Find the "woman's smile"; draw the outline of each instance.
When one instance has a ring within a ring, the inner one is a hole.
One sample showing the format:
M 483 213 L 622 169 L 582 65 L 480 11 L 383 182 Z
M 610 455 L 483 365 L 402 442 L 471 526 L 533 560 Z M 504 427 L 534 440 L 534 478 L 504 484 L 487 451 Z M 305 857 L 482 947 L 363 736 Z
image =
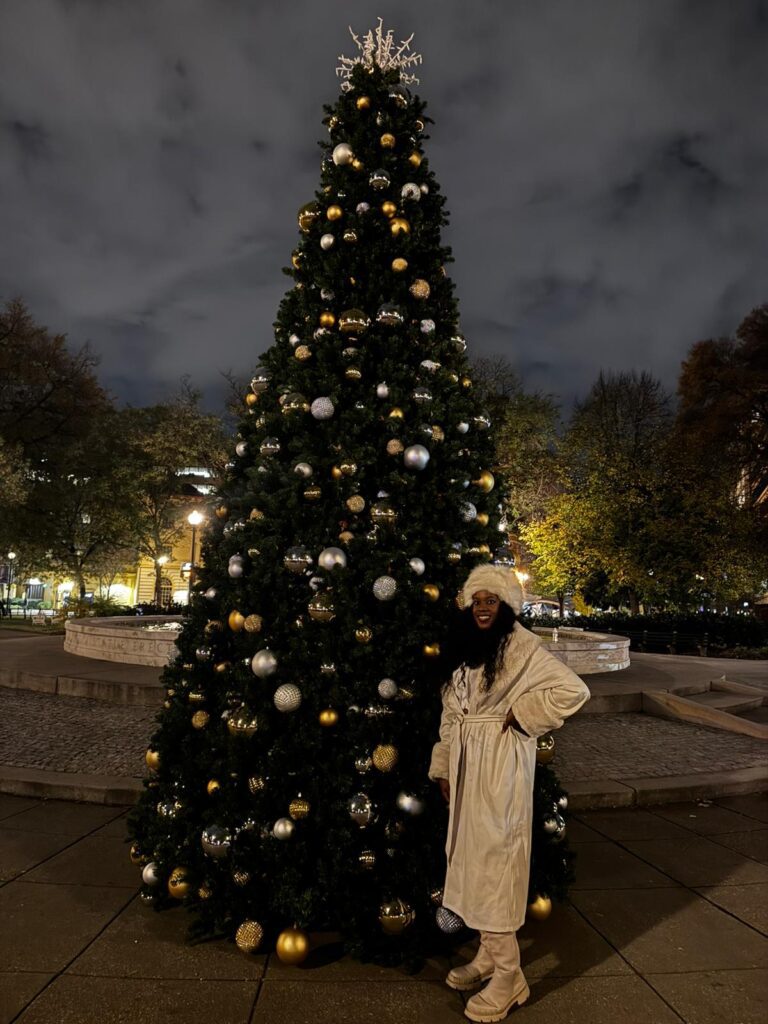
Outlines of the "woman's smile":
M 478 628 L 485 630 L 490 628 L 493 624 L 498 614 L 500 601 L 497 595 L 487 591 L 483 590 L 475 592 L 472 596 L 472 612 L 474 620 Z

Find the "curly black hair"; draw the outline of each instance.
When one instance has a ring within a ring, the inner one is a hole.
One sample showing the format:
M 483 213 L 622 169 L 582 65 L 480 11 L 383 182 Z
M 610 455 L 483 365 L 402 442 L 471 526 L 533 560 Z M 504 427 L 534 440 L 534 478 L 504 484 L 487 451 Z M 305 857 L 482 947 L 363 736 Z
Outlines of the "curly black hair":
M 471 607 L 456 611 L 449 632 L 449 638 L 443 666 L 444 682 L 448 681 L 456 668 L 484 668 L 482 688 L 486 692 L 492 688 L 503 661 L 508 642 L 518 617 L 513 609 L 501 600 L 498 613 L 491 627 L 482 631 L 475 622 Z

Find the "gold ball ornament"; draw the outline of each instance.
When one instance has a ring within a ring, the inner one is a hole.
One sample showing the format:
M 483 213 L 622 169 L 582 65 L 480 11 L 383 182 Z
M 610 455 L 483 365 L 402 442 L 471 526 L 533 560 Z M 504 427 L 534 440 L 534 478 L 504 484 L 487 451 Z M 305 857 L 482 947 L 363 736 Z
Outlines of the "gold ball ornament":
M 389 413 L 388 416 L 393 419 L 404 419 L 404 413 L 401 407 L 393 407 Z
M 330 311 L 322 311 L 319 317 L 319 322 L 322 327 L 329 328 L 333 327 L 336 322 L 336 316 Z
M 351 166 L 354 171 L 359 172 L 364 169 L 364 165 L 362 161 L 358 158 L 353 158 L 350 166 Z
M 322 494 L 321 488 L 317 485 L 313 485 L 306 488 L 303 493 L 305 500 L 310 501 L 315 501 L 319 500 Z
M 432 643 L 430 644 L 425 644 L 423 647 L 423 652 L 424 656 L 432 658 L 440 656 L 440 645 L 437 643 Z
M 446 557 L 448 562 L 451 564 L 458 564 L 461 560 L 461 552 L 454 550 L 448 552 Z
M 224 625 L 220 620 L 209 620 L 204 627 L 205 636 L 210 636 L 214 633 L 223 631 Z
M 189 879 L 189 873 L 187 869 L 183 867 L 177 867 L 172 871 L 167 884 L 169 895 L 174 898 L 180 900 L 185 898 L 189 893 L 191 886 Z
M 404 450 L 404 444 L 399 440 L 394 438 L 387 441 L 386 450 L 389 455 L 396 455 L 401 454 Z
M 229 613 L 228 620 L 228 625 L 231 630 L 235 632 L 239 632 L 243 629 L 245 622 L 245 616 L 237 610 L 233 610 Z
M 409 289 L 411 295 L 416 298 L 423 300 L 429 297 L 431 289 L 429 283 L 423 279 L 414 280 Z
M 301 231 L 305 233 L 309 231 L 312 225 L 318 218 L 320 214 L 320 209 L 317 201 L 311 201 L 300 208 L 298 215 L 298 224 Z
M 398 761 L 398 753 L 397 748 L 390 744 L 380 744 L 375 747 L 372 756 L 372 760 L 375 767 L 382 772 L 388 772 L 394 769 Z
M 221 784 L 217 779 L 212 779 L 207 783 L 206 789 L 207 795 L 213 795 L 221 790 Z
M 224 505 L 220 505 L 216 507 L 214 514 L 217 518 L 221 520 L 226 519 L 229 513 L 228 507 Z
M 298 965 L 306 959 L 309 951 L 309 940 L 306 933 L 297 928 L 288 928 L 281 932 L 276 941 L 276 953 L 281 962 L 291 965 Z
M 440 598 L 440 590 L 438 585 L 428 583 L 423 585 L 422 591 L 429 600 L 436 601 Z
M 187 698 L 189 703 L 194 704 L 200 704 L 205 702 L 205 696 L 202 692 L 196 691 L 190 691 Z
M 258 402 L 258 396 L 250 391 L 245 397 L 245 404 L 249 407 L 255 406 Z
M 417 168 L 421 165 L 423 157 L 418 151 L 413 151 L 408 158 L 408 162 L 412 167 Z
M 300 797 L 296 797 L 289 803 L 289 815 L 294 820 L 302 820 L 307 818 L 310 812 L 311 806 L 307 799 Z
M 473 384 L 472 380 L 468 377 L 462 377 L 461 380 L 461 385 L 464 389 L 468 390 L 472 388 Z
M 311 357 L 312 351 L 310 347 L 306 345 L 298 345 L 294 351 L 295 358 L 300 361 L 306 361 Z
M 381 904 L 379 912 L 379 921 L 384 932 L 389 935 L 400 935 L 413 921 L 415 917 L 415 912 L 407 903 L 400 899 L 394 899 Z
M 408 261 L 404 258 L 398 257 L 393 260 L 391 266 L 393 271 L 399 273 L 404 272 L 408 266 Z
M 346 544 L 350 542 L 354 539 L 354 535 L 351 531 L 345 530 L 340 533 L 338 538 L 341 542 Z
M 198 710 L 192 715 L 191 722 L 194 729 L 202 729 L 206 727 L 210 719 L 210 716 L 208 712 L 203 710 Z
M 211 898 L 212 894 L 212 890 L 207 884 L 203 884 L 198 888 L 197 892 L 198 900 L 205 901 Z
M 373 635 L 370 627 L 366 626 L 358 626 L 355 630 L 355 638 L 358 643 L 363 644 L 369 644 Z
M 479 488 L 484 493 L 490 493 L 493 489 L 495 485 L 495 479 L 492 473 L 487 470 L 483 470 L 480 474 L 477 480 L 473 481 L 473 484 Z
M 385 149 L 391 149 L 395 147 L 396 141 L 395 136 L 391 133 L 383 133 L 380 138 L 380 146 Z
M 393 217 L 390 221 L 390 230 L 393 236 L 406 235 L 410 233 L 410 224 L 407 219 L 400 217 Z
M 479 525 L 483 527 L 488 526 L 489 522 L 489 515 L 483 512 L 479 512 L 476 517 L 475 522 Z
M 238 869 L 232 872 L 232 878 L 235 884 L 239 887 L 243 888 L 249 884 L 251 880 L 251 875 L 247 871 Z
M 370 109 L 371 105 L 371 98 L 365 95 L 361 95 L 356 100 L 356 108 L 361 111 Z
M 299 270 L 301 267 L 303 260 L 303 253 L 299 251 L 294 251 L 291 256 L 291 263 L 294 269 Z
M 550 916 L 552 909 L 552 901 L 548 896 L 542 895 L 538 895 L 527 907 L 527 915 L 530 919 L 541 921 L 545 920 Z
M 348 229 L 343 232 L 342 238 L 344 242 L 348 244 L 355 244 L 358 240 L 358 236 L 357 232 L 353 229 Z
M 244 628 L 246 632 L 253 633 L 257 633 L 261 631 L 263 624 L 262 616 L 253 613 L 246 616 L 244 623 Z
M 347 499 L 346 504 L 347 508 L 354 513 L 359 513 L 363 511 L 365 507 L 365 499 L 360 495 L 354 495 Z
M 349 460 L 345 460 L 340 465 L 341 472 L 346 476 L 352 476 L 356 474 L 358 470 L 357 464 L 353 461 Z
M 228 671 L 231 666 L 230 662 L 225 660 L 225 661 L 214 663 L 214 672 L 219 675 L 223 674 Z
M 397 211 L 397 206 L 393 201 L 387 200 L 382 203 L 381 209 L 385 216 L 390 218 L 394 217 Z
M 145 763 L 150 770 L 155 771 L 160 767 L 160 755 L 158 751 L 151 749 L 147 749 L 145 756 Z
M 339 219 L 343 216 L 343 211 L 340 205 L 333 204 L 326 209 L 326 216 L 329 221 L 335 221 Z
M 238 948 L 245 953 L 253 953 L 258 949 L 263 939 L 263 928 L 258 922 L 251 920 L 246 920 L 241 923 L 237 930 L 235 937 L 235 941 Z
M 331 470 L 331 477 L 336 480 L 342 479 L 342 474 L 341 469 L 337 466 L 333 466 Z
M 350 366 L 345 369 L 345 378 L 351 380 L 358 381 L 362 379 L 362 372 L 359 367 L 354 366 Z
M 335 726 L 338 722 L 338 713 L 335 709 L 329 708 L 320 712 L 318 719 L 321 726 L 327 728 Z
M 251 794 L 255 795 L 263 791 L 266 787 L 266 783 L 263 777 L 259 776 L 252 776 L 248 778 L 248 788 Z
M 555 738 L 550 734 L 545 734 L 538 737 L 536 741 L 536 759 L 538 764 L 545 765 L 551 763 L 555 755 Z
M 249 519 L 252 521 L 261 521 L 265 519 L 265 515 L 263 511 L 257 508 L 251 508 L 249 515 Z
M 133 843 L 130 848 L 129 852 L 129 856 L 132 864 L 139 866 L 143 865 L 149 862 L 149 858 L 142 854 L 140 848 L 137 843 Z

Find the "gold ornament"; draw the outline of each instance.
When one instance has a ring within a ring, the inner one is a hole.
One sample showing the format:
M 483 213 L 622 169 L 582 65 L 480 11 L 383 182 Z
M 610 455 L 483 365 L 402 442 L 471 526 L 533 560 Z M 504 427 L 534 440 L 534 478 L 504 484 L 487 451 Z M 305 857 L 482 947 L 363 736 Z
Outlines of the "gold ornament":
M 299 270 L 301 266 L 303 259 L 303 253 L 299 251 L 294 251 L 291 256 L 291 263 L 294 269 Z
M 359 513 L 363 511 L 365 507 L 365 499 L 360 495 L 354 495 L 347 499 L 346 504 L 347 508 L 354 513 Z
M 331 470 L 331 475 L 333 479 L 338 480 L 342 478 L 342 474 L 341 469 L 337 466 L 333 466 Z
M 396 522 L 398 518 L 398 511 L 390 504 L 388 500 L 384 500 L 375 502 L 371 507 L 370 514 L 372 522 L 378 525 L 389 527 L 393 526 Z
M 305 499 L 309 501 L 315 501 L 319 500 L 322 494 L 321 488 L 317 485 L 311 485 L 304 490 L 303 494 Z
M 364 165 L 362 161 L 358 158 L 353 158 L 352 163 L 351 161 L 351 166 L 354 171 L 359 172 L 364 169 Z
M 445 433 L 443 429 L 440 425 L 432 425 L 432 439 L 436 442 L 443 442 L 445 439 Z
M 430 285 L 425 279 L 416 279 L 411 285 L 409 289 L 412 296 L 422 300 L 428 298 L 430 294 Z
M 148 863 L 148 858 L 142 854 L 137 843 L 133 843 L 130 848 L 129 855 L 132 864 L 139 866 Z
M 339 118 L 335 115 L 331 115 L 328 121 L 328 125 L 329 131 L 333 131 L 339 126 L 340 122 Z
M 461 560 L 461 552 L 454 550 L 448 552 L 446 557 L 448 562 L 451 564 L 458 564 Z
M 214 672 L 218 674 L 222 674 L 226 672 L 231 666 L 230 662 L 225 660 L 225 661 L 214 663 Z
M 367 96 L 363 95 L 356 99 L 356 108 L 361 111 L 370 109 L 371 105 L 371 99 Z
M 354 366 L 346 367 L 345 374 L 346 379 L 358 381 L 362 378 L 362 372 L 359 367 Z
M 232 872 L 232 879 L 236 885 L 242 888 L 248 885 L 251 880 L 251 875 L 247 871 L 238 869 Z
M 492 473 L 487 470 L 483 470 L 480 474 L 477 480 L 473 481 L 473 484 L 479 488 L 484 493 L 490 493 L 493 489 L 495 485 L 495 479 Z
M 379 912 L 379 921 L 384 932 L 390 935 L 400 935 L 411 924 L 415 917 L 415 913 L 409 905 L 400 899 L 394 899 L 381 904 Z
M 246 632 L 257 633 L 261 631 L 263 623 L 262 617 L 257 614 L 253 613 L 246 616 L 244 623 L 244 628 Z
M 346 476 L 352 476 L 357 473 L 358 467 L 354 461 L 346 460 L 340 463 L 341 472 Z
M 376 860 L 376 853 L 372 850 L 362 850 L 358 856 L 358 862 L 360 866 L 367 869 L 371 869 L 375 866 Z
M 326 209 L 326 216 L 329 221 L 335 221 L 339 219 L 343 216 L 343 210 L 339 205 L 333 204 Z
M 192 704 L 197 704 L 204 703 L 205 699 L 206 699 L 204 694 L 197 691 L 193 691 L 188 693 L 188 702 Z
M 536 741 L 536 760 L 538 764 L 547 765 L 554 759 L 555 753 L 555 738 L 550 734 L 545 734 L 538 737 Z
M 361 644 L 368 644 L 372 638 L 372 630 L 367 626 L 358 626 L 355 630 L 355 639 Z
M 189 873 L 187 869 L 183 867 L 176 867 L 171 873 L 168 880 L 167 886 L 170 896 L 176 899 L 182 899 L 189 893 L 191 886 L 189 880 Z
M 215 510 L 215 516 L 221 520 L 226 519 L 229 513 L 227 506 L 223 505 L 219 505 Z
M 248 780 L 248 788 L 251 794 L 255 795 L 261 792 L 265 789 L 266 785 L 264 778 L 260 776 L 251 776 Z
M 527 914 L 531 919 L 542 921 L 546 919 L 550 916 L 552 909 L 552 901 L 548 896 L 542 895 L 538 895 L 532 902 L 528 904 L 527 910 Z
M 253 736 L 258 728 L 258 720 L 257 716 L 249 711 L 245 706 L 243 706 L 233 711 L 227 721 L 227 728 L 231 735 L 249 738 Z
M 249 515 L 249 519 L 252 521 L 260 521 L 265 519 L 265 515 L 263 511 L 257 508 L 251 508 Z
M 350 531 L 346 530 L 339 533 L 339 539 L 341 542 L 346 544 L 350 542 L 354 539 L 354 534 Z
M 389 418 L 396 419 L 404 419 L 404 414 L 402 408 L 398 407 L 393 407 L 389 413 Z
M 376 746 L 372 754 L 372 760 L 375 767 L 382 772 L 389 772 L 395 767 L 398 761 L 398 751 L 392 744 L 381 744 Z
M 391 455 L 397 455 L 403 452 L 404 448 L 402 442 L 394 438 L 388 441 L 386 447 L 387 453 Z
M 396 142 L 394 134 L 389 133 L 383 133 L 380 138 L 380 146 L 386 149 L 390 149 L 394 148 Z
M 229 613 L 228 620 L 228 624 L 230 629 L 235 632 L 239 632 L 244 628 L 245 618 L 238 610 L 234 610 Z
M 243 952 L 248 953 L 254 953 L 259 947 L 263 938 L 263 928 L 258 922 L 251 920 L 246 920 L 241 923 L 237 930 L 235 937 L 236 946 Z
M 160 755 L 158 751 L 151 749 L 147 749 L 145 756 L 145 763 L 150 770 L 155 771 L 160 767 Z
M 358 237 L 357 232 L 353 229 L 348 229 L 343 232 L 343 240 L 345 243 L 352 244 L 356 243 L 358 241 Z
M 412 167 L 417 168 L 419 167 L 423 159 L 421 154 L 416 151 L 413 151 L 408 158 L 409 163 Z
M 472 380 L 466 376 L 461 379 L 461 386 L 467 390 L 471 389 L 472 385 Z
M 347 334 L 352 333 L 362 333 L 367 330 L 370 325 L 370 319 L 364 311 L 353 307 L 342 312 L 339 317 L 339 330 L 343 333 Z
M 218 792 L 221 788 L 221 784 L 217 779 L 212 779 L 207 783 L 206 790 L 208 795 L 212 795 Z
M 318 218 L 320 214 L 320 210 L 317 202 L 311 201 L 300 208 L 298 215 L 298 224 L 301 231 L 307 233 L 310 229 L 312 225 Z
M 310 804 L 308 800 L 299 796 L 293 799 L 289 805 L 289 815 L 294 820 L 302 820 L 308 817 L 310 810 Z
M 336 316 L 330 311 L 322 311 L 319 317 L 319 322 L 322 327 L 329 328 L 333 327 L 336 322 Z
M 212 890 L 207 884 L 203 884 L 198 888 L 197 893 L 198 899 L 205 901 L 211 898 L 212 894 Z
M 408 265 L 408 261 L 402 257 L 398 257 L 393 260 L 391 266 L 393 271 L 398 273 L 403 272 L 407 269 Z
M 334 709 L 328 708 L 320 712 L 319 717 L 319 722 L 322 727 L 332 727 L 336 725 L 338 721 L 338 712 Z
M 431 601 L 438 601 L 440 594 L 440 589 L 436 584 L 423 584 L 422 591 Z
M 336 615 L 333 599 L 331 594 L 327 592 L 323 592 L 312 597 L 308 604 L 308 611 L 310 616 L 313 620 L 325 623 L 333 620 Z
M 394 236 L 398 236 L 401 234 L 410 234 L 410 224 L 407 219 L 400 217 L 395 217 L 390 220 L 390 228 L 391 232 Z
M 489 522 L 489 515 L 483 512 L 479 512 L 476 517 L 476 523 L 481 526 L 484 527 L 488 526 Z
M 203 710 L 198 710 L 192 715 L 191 722 L 194 729 L 203 729 L 208 723 L 210 719 L 210 716 L 208 712 Z
M 245 403 L 248 407 L 252 407 L 256 405 L 258 401 L 258 396 L 252 392 L 249 392 L 245 397 Z
M 222 622 L 219 620 L 209 620 L 204 627 L 204 631 L 207 637 L 214 633 L 222 631 L 224 627 Z
M 397 206 L 393 201 L 387 200 L 382 203 L 381 209 L 385 216 L 392 218 L 396 214 L 397 210 Z
M 311 357 L 312 353 L 311 348 L 306 345 L 298 345 L 294 351 L 295 358 L 300 361 L 305 361 Z
M 425 644 L 423 647 L 423 653 L 425 657 L 438 657 L 440 654 L 440 645 L 437 643 L 432 643 L 430 644 Z
M 309 951 L 309 942 L 307 934 L 297 928 L 288 928 L 281 932 L 276 943 L 276 952 L 279 959 L 285 964 L 296 965 L 304 961 Z

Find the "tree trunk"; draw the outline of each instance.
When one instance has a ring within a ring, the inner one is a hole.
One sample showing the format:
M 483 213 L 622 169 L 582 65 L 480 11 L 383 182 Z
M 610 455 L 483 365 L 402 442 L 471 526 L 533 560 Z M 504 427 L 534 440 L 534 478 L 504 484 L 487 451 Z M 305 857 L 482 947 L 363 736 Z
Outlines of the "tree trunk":
M 562 592 L 558 592 L 556 594 L 559 606 L 559 614 L 561 618 L 564 617 L 564 608 L 565 594 Z
M 639 602 L 637 592 L 631 589 L 628 592 L 628 596 L 630 608 L 630 613 L 633 615 L 637 615 L 639 612 Z
M 162 589 L 162 566 L 155 560 L 155 594 L 154 603 L 159 612 L 161 607 Z

